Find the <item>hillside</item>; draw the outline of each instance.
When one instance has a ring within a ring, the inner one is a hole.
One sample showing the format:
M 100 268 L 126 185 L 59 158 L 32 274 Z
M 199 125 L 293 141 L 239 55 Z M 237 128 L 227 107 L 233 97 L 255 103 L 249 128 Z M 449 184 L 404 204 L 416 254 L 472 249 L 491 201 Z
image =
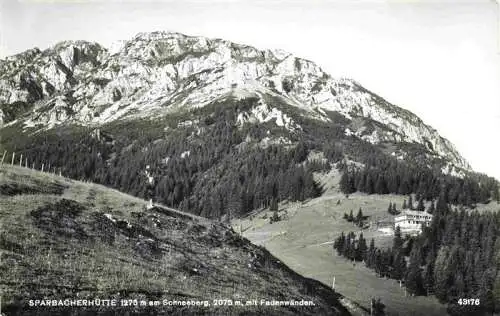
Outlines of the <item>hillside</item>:
M 159 207 L 146 210 L 144 201 L 102 186 L 73 180 L 24 168 L 2 165 L 0 171 L 0 288 L 2 295 L 2 311 L 8 315 L 38 315 L 123 314 L 128 311 L 133 314 L 204 315 L 242 314 L 291 315 L 349 315 L 347 311 L 339 302 L 340 296 L 319 282 L 301 277 L 260 247 L 255 246 L 223 224 L 167 211 Z M 72 307 L 28 307 L 28 299 L 77 299 L 156 300 L 208 301 L 209 307 L 164 306 L 154 307 Z M 214 299 L 240 301 L 253 300 L 305 300 L 315 302 L 313 307 L 213 306 Z
M 356 212 L 361 206 L 364 214 L 372 219 L 391 220 L 386 210 L 390 200 L 400 205 L 405 197 L 395 195 L 383 196 L 379 195 L 351 194 L 347 200 L 344 194 L 331 190 L 320 197 L 300 203 L 285 203 L 280 205 L 279 213 L 283 220 L 270 224 L 269 219 L 273 214 L 267 210 L 245 218 L 233 221 L 233 228 L 237 230 L 242 229 L 242 235 L 258 245 L 262 245 L 278 258 L 303 275 L 331 285 L 335 276 L 335 289 L 359 305 L 369 307 L 370 298 L 380 298 L 386 306 L 387 315 L 423 315 L 435 316 L 446 315 L 446 306 L 439 304 L 435 298 L 423 297 L 407 297 L 397 281 L 379 277 L 362 263 L 353 264 L 351 261 L 337 255 L 333 249 L 333 241 L 343 232 L 353 231 L 358 233 L 360 229 L 342 218 L 345 213 L 352 209 Z M 386 247 L 391 245 L 393 236 L 377 231 L 374 227 L 363 231 L 363 235 L 368 239 L 374 238 L 377 246 Z
M 392 228 L 393 215 L 387 213 L 388 203 L 396 203 L 399 210 L 408 196 L 355 193 L 347 196 L 340 191 L 339 185 L 340 175 L 334 171 L 329 174 L 317 174 L 316 179 L 326 188 L 322 196 L 301 202 L 286 202 L 279 205 L 278 211 L 279 221 L 270 223 L 273 212 L 268 209 L 253 212 L 247 217 L 233 220 L 234 229 L 256 244 L 266 247 L 271 253 L 301 274 L 331 285 L 335 276 L 335 289 L 359 305 L 369 307 L 370 298 L 380 298 L 386 306 L 387 315 L 448 315 L 446 302 L 440 302 L 433 296 L 411 296 L 405 289 L 405 283 L 401 286 L 397 280 L 381 277 L 372 269 L 368 269 L 364 262 L 353 262 L 337 254 L 333 247 L 334 241 L 342 232 L 347 233 L 352 231 L 358 234 L 362 232 L 367 241 L 373 238 L 377 247 L 384 249 L 392 247 L 394 236 L 386 231 L 377 229 L 376 221 L 381 221 L 380 228 Z M 356 213 L 360 207 L 367 218 L 368 228 L 362 229 L 344 219 L 344 214 L 352 210 Z M 478 204 L 474 210 L 467 209 L 467 212 L 477 211 L 482 214 L 496 213 L 500 212 L 500 205 L 497 201 L 486 204 Z M 490 315 L 470 310 L 468 315 Z M 463 311 L 452 315 L 467 315 Z M 488 251 L 483 246 L 482 251 Z M 449 281 L 448 286 L 453 286 Z

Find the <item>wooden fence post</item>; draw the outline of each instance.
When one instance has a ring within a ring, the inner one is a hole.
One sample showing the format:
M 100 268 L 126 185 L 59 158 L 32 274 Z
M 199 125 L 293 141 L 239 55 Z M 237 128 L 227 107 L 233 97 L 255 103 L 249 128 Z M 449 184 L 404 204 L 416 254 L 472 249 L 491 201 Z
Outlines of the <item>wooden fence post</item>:
M 14 165 L 15 152 L 12 153 L 12 158 L 11 165 Z
M 25 161 L 25 168 L 28 168 L 28 159 L 26 156 Z
M 19 164 L 20 167 L 22 167 L 22 162 L 23 154 L 21 154 Z

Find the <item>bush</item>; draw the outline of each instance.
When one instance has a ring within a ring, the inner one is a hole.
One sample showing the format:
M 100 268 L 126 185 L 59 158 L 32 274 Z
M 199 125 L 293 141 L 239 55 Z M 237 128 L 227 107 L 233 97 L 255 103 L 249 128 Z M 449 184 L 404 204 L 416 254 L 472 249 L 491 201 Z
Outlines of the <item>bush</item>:
M 288 79 L 284 79 L 282 82 L 282 89 L 287 93 L 289 93 L 293 88 L 293 83 Z
M 281 219 L 277 211 L 274 211 L 272 216 L 271 216 L 269 220 L 270 224 L 272 224 L 272 223 L 280 221 Z

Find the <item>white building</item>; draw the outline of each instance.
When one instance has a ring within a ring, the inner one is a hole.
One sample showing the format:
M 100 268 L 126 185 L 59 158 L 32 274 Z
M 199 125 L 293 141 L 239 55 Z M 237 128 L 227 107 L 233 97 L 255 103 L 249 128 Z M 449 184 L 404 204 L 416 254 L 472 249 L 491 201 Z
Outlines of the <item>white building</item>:
M 402 211 L 399 215 L 395 217 L 395 221 L 394 228 L 398 226 L 400 227 L 402 233 L 418 234 L 422 232 L 422 227 L 429 225 L 432 219 L 433 215 L 430 214 L 424 211 L 424 212 L 406 209 Z

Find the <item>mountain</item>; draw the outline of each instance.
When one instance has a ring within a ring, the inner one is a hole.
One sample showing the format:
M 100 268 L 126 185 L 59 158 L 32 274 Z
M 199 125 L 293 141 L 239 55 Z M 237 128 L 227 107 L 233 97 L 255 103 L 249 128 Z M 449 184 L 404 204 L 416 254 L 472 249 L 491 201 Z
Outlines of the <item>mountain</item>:
M 336 166 L 347 174 L 345 191 L 359 190 L 371 193 L 417 193 L 427 199 L 434 199 L 445 189 L 451 202 L 467 204 L 488 200 L 495 190 L 496 181 L 475 173 L 451 143 L 412 113 L 394 105 L 350 79 L 332 77 L 312 62 L 280 50 L 264 50 L 219 39 L 211 39 L 167 32 L 139 33 L 132 40 L 120 42 L 107 49 L 96 43 L 81 41 L 65 41 L 43 51 L 35 48 L 0 61 L 0 108 L 2 147 L 9 152 L 23 153 L 39 166 L 45 162 L 72 177 L 89 179 L 143 197 L 149 193 L 163 203 L 209 217 L 242 214 L 256 208 L 269 206 L 273 200 L 300 200 L 321 194 L 312 173 Z M 144 173 L 149 165 L 155 182 L 152 188 L 146 189 Z
M 18 117 L 19 112 L 31 110 L 23 122 L 25 126 L 42 125 L 48 127 L 69 121 L 84 124 L 100 124 L 127 117 L 152 117 L 180 109 L 200 107 L 230 95 L 271 95 L 280 97 L 288 104 L 304 110 L 309 116 L 319 120 L 329 121 L 328 115 L 324 111 L 336 111 L 348 118 L 366 117 L 384 125 L 385 129 L 366 132 L 360 127 L 352 132 L 375 144 L 384 140 L 416 142 L 425 146 L 438 155 L 445 157 L 458 167 L 470 170 L 469 165 L 450 142 L 440 136 L 436 131 L 410 112 L 393 105 L 349 79 L 334 79 L 313 62 L 296 57 L 289 53 L 277 50 L 263 50 L 222 40 L 186 36 L 178 33 L 156 32 L 143 33 L 108 50 L 96 43 L 77 41 L 62 42 L 44 51 L 33 49 L 2 61 L 0 65 L 0 100 L 3 122 L 7 123 Z M 301 128 L 287 118 L 287 114 L 263 105 L 252 113 L 255 118 L 263 120 L 276 119 L 276 124 L 291 128 Z
M 226 225 L 160 207 L 154 207 L 145 211 L 145 201 L 99 185 L 80 182 L 15 166 L 2 165 L 0 169 L 0 204 L 1 224 L 0 243 L 1 257 L 0 266 L 1 310 L 8 315 L 268 315 L 351 315 L 339 301 L 343 297 L 321 283 L 298 275 L 263 248 L 254 245 Z M 315 306 L 261 306 L 261 299 L 269 301 L 312 301 Z M 117 306 L 111 307 L 104 302 L 85 308 L 81 300 L 96 300 L 115 300 Z M 161 306 L 135 306 L 140 301 L 159 301 Z M 238 300 L 245 305 L 247 300 L 258 300 L 255 306 L 234 306 Z M 66 304 L 73 300 L 81 305 L 70 307 Z M 129 302 L 129 306 L 122 306 L 121 301 Z M 188 304 L 176 305 L 175 301 Z

